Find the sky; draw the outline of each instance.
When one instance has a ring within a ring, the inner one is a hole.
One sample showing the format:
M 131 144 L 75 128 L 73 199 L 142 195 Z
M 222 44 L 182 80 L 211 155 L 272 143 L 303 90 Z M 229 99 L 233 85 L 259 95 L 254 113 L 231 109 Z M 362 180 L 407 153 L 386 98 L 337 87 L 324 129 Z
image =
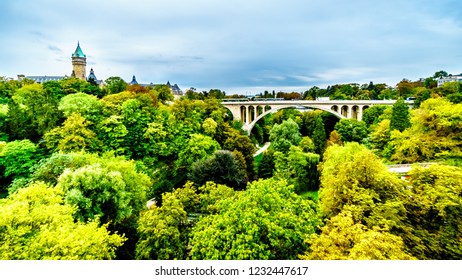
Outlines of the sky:
M 134 74 L 139 83 L 176 83 L 184 90 L 194 87 L 199 90 L 220 89 L 229 94 L 257 94 L 266 90 L 302 92 L 314 86 L 324 88 L 329 85 L 349 83 L 385 83 L 393 87 L 403 79 L 415 80 L 432 76 L 436 71 L 443 70 L 453 74 L 462 74 L 462 1 L 456 0 L 321 0 L 187 0 L 65 0 L 1 0 L 0 5 L 0 76 L 16 78 L 18 74 L 31 75 L 70 75 L 72 71 L 71 56 L 78 42 L 87 57 L 87 75 L 92 67 L 98 79 L 119 76 L 129 83 Z

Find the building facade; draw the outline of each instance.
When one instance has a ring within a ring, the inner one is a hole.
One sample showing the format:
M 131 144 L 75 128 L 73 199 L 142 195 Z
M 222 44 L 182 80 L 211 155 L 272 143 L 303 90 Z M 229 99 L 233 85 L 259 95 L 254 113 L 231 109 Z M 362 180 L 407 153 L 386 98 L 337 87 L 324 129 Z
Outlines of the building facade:
M 440 87 L 445 83 L 448 82 L 456 82 L 454 81 L 462 82 L 462 74 L 458 75 L 450 75 L 446 77 L 440 77 L 437 81 L 437 86 Z

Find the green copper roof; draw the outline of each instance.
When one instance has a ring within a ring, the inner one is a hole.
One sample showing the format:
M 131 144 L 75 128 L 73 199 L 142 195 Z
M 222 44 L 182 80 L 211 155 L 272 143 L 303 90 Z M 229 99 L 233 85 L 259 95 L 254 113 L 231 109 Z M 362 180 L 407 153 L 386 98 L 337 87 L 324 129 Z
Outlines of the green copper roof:
M 77 47 L 75 51 L 72 55 L 72 57 L 80 57 L 85 58 L 86 56 L 83 52 L 80 47 L 79 42 L 78 43 Z

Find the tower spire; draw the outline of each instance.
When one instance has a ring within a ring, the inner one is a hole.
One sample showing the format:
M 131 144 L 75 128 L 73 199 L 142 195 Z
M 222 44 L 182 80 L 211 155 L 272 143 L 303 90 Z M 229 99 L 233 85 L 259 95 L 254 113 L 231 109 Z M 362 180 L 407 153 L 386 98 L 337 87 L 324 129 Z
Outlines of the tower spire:
M 80 79 L 85 80 L 86 78 L 86 56 L 81 49 L 79 40 L 75 51 L 72 55 L 73 75 L 74 76 Z
M 80 46 L 80 44 L 78 40 L 78 44 L 75 51 L 72 55 L 72 57 L 81 57 L 86 58 L 86 56 L 83 52 Z

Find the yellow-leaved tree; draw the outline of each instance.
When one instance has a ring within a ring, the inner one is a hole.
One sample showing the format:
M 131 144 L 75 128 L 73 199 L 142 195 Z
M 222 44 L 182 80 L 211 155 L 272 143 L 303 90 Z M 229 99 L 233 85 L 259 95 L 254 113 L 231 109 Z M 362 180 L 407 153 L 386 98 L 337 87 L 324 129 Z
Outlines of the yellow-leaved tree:
M 49 186 L 42 182 L 38 182 L 17 191 L 5 199 L 0 199 L 0 209 L 2 213 L 0 217 L 0 259 L 37 260 L 51 259 L 56 260 L 86 260 L 113 259 L 117 248 L 123 244 L 126 238 L 115 233 L 111 234 L 107 229 L 107 225 L 101 225 L 97 219 L 86 222 L 75 221 L 73 216 L 76 211 L 75 207 L 64 204 L 63 191 L 59 188 Z

